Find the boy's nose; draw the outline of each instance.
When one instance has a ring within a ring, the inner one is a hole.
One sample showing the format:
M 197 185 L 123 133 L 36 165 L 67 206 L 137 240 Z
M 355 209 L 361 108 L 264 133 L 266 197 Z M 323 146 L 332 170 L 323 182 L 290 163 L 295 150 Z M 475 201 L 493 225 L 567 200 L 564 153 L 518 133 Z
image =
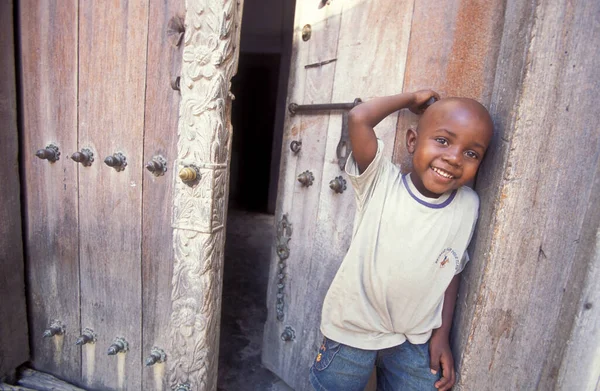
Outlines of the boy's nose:
M 462 161 L 462 154 L 456 149 L 452 148 L 447 150 L 443 157 L 449 164 L 456 166 L 460 166 L 460 165 Z

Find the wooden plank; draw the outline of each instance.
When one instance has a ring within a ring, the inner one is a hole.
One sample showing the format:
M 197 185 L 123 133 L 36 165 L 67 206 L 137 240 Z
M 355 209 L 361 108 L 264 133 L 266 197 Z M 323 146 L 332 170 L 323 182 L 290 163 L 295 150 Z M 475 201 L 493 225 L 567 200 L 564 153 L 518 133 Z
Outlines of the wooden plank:
M 18 155 L 17 106 L 15 74 L 13 7 L 13 1 L 0 2 L 0 51 L 5 54 L 0 58 L 0 125 L 3 130 L 3 137 L 0 146 L 0 153 L 5 163 L 0 166 L 0 182 L 2 186 L 0 193 L 0 261 L 0 320 L 0 369 L 0 378 L 29 359 L 29 348 L 25 294 L 25 283 L 21 217 L 19 170 Z
M 502 182 L 505 172 L 511 146 L 508 142 L 514 129 L 515 118 L 514 109 L 523 85 L 524 69 L 527 59 L 524 55 L 531 39 L 531 31 L 535 4 L 519 2 L 508 2 L 506 6 L 504 22 L 494 84 L 495 86 L 489 107 L 494 121 L 495 130 L 492 145 L 488 150 L 479 170 L 475 188 L 480 198 L 480 207 L 478 223 L 469 251 L 473 260 L 464 271 L 455 311 L 453 330 L 453 350 L 458 371 L 462 371 L 462 356 L 467 350 L 472 319 L 476 310 L 480 284 L 490 255 L 489 248 L 496 219 L 496 211 L 501 205 L 497 200 L 501 199 L 501 191 L 498 184 Z
M 21 386 L 8 384 L 6 383 L 0 383 L 0 391 L 36 391 L 36 390 L 29 388 Z
M 322 163 L 325 155 L 326 135 L 323 130 L 327 128 L 329 114 L 307 115 L 287 116 L 282 149 L 282 162 L 277 222 L 286 213 L 294 228 L 290 245 L 290 256 L 286 261 L 284 288 L 285 319 L 278 322 L 275 307 L 277 293 L 279 257 L 273 252 L 268 295 L 269 316 L 265 326 L 263 357 L 264 364 L 295 390 L 308 389 L 307 366 L 298 366 L 298 357 L 306 342 L 301 332 L 305 310 L 305 298 L 298 295 L 306 285 L 304 261 L 309 258 L 314 237 L 315 225 L 320 190 Z M 294 46 L 295 53 L 292 60 L 289 103 L 309 104 L 330 102 L 336 62 L 319 67 L 306 69 L 307 65 L 335 58 L 337 54 L 337 43 L 343 3 L 336 2 L 320 10 L 314 5 L 296 3 Z M 308 169 L 315 175 L 314 185 L 305 188 L 296 180 L 297 176 Z M 298 339 L 290 342 L 282 341 L 281 336 L 286 326 L 299 329 Z M 302 148 L 299 154 L 293 155 L 289 148 L 291 140 L 302 140 Z M 302 26 L 310 24 L 312 30 L 310 40 L 304 42 L 301 36 Z
M 515 61 L 521 61 L 525 52 L 522 84 L 509 112 L 510 131 L 502 136 L 508 151 L 499 181 L 495 183 L 498 197 L 487 201 L 498 201 L 491 225 L 482 229 L 490 239 L 474 253 L 486 264 L 478 285 L 469 302 L 474 306 L 474 315 L 465 334 L 466 346 L 462 362 L 462 389 L 486 389 L 501 383 L 508 389 L 581 389 L 574 383 L 556 384 L 561 370 L 559 363 L 570 335 L 577 336 L 578 322 L 572 323 L 586 301 L 583 281 L 594 261 L 593 250 L 596 241 L 589 239 L 597 234 L 598 221 L 592 222 L 587 217 L 597 216 L 597 182 L 600 164 L 600 143 L 597 136 L 599 122 L 593 100 L 598 93 L 597 73 L 600 57 L 594 47 L 600 36 L 600 27 L 595 19 L 600 11 L 600 4 L 592 2 L 560 3 L 547 4 L 539 1 L 534 7 L 526 22 L 532 28 L 525 40 L 524 50 L 515 54 Z M 497 100 L 503 99 L 505 84 L 496 83 Z M 512 19 L 505 29 L 514 31 L 520 28 L 520 21 Z M 508 57 L 502 68 L 511 66 L 512 57 Z
M 149 11 L 148 52 L 144 141 L 144 164 L 159 155 L 166 159 L 168 172 L 161 176 L 155 176 L 146 169 L 143 174 L 142 247 L 142 275 L 143 347 L 142 352 L 144 361 L 149 357 L 154 347 L 164 350 L 168 356 L 169 338 L 169 324 L 171 309 L 171 280 L 173 272 L 173 241 L 171 225 L 172 219 L 172 191 L 174 172 L 174 163 L 177 153 L 176 149 L 180 94 L 171 88 L 171 81 L 180 75 L 183 36 L 177 33 L 179 24 L 182 29 L 185 12 L 183 0 L 171 0 L 164 2 L 151 2 Z M 165 364 L 158 363 L 148 368 L 144 368 L 141 388 L 145 390 L 165 390 Z
M 93 149 L 97 160 L 91 167 L 80 170 L 79 180 L 81 216 L 80 220 L 81 294 L 81 315 L 82 327 L 89 327 L 97 333 L 97 343 L 85 345 L 83 359 L 85 388 L 122 389 L 140 389 L 142 369 L 142 308 L 141 229 L 144 107 L 147 45 L 148 1 L 136 0 L 116 4 L 104 2 L 84 2 L 79 12 L 80 24 L 79 61 L 79 146 Z M 104 158 L 118 152 L 123 153 L 128 161 L 124 171 L 119 172 L 103 163 Z M 116 337 L 123 337 L 129 343 L 129 352 L 111 356 L 106 353 Z
M 20 372 L 20 378 L 17 383 L 18 385 L 41 391 L 86 391 L 61 380 L 49 374 L 29 369 L 26 369 Z
M 80 350 L 74 344 L 80 328 L 79 291 L 77 165 L 67 157 L 77 150 L 77 45 L 78 39 L 77 24 L 78 1 L 44 2 L 25 0 L 19 3 L 21 70 L 22 112 L 22 158 L 23 168 L 25 224 L 28 271 L 27 278 L 32 361 L 34 367 L 73 381 L 80 379 Z M 50 142 L 60 147 L 61 159 L 54 163 L 38 159 L 35 155 L 36 150 L 46 147 Z M 55 318 L 66 326 L 66 335 L 43 339 L 43 332 Z
M 305 82 L 305 74 L 298 64 L 306 64 L 308 60 L 308 45 L 302 40 L 301 33 L 302 26 L 307 23 L 308 7 L 301 2 L 297 2 L 295 9 L 295 20 L 293 30 L 293 41 L 291 51 L 289 83 L 282 140 L 280 170 L 277 203 L 275 217 L 275 224 L 279 224 L 283 215 L 291 213 L 293 194 L 297 181 L 295 175 L 297 164 L 297 156 L 290 153 L 289 145 L 293 141 L 301 141 L 300 134 L 300 117 L 290 116 L 287 107 L 291 102 L 301 102 L 304 96 Z M 263 365 L 281 378 L 282 371 L 280 359 L 283 355 L 279 346 L 280 336 L 283 331 L 282 321 L 278 320 L 277 297 L 279 290 L 277 286 L 280 282 L 278 275 L 280 273 L 278 265 L 280 260 L 276 252 L 275 241 L 271 257 L 266 303 L 268 311 L 268 316 L 264 326 L 262 353 L 261 357 Z M 286 294 L 284 291 L 282 298 L 283 307 L 282 314 L 288 313 Z
M 295 0 L 285 0 L 283 5 L 282 28 L 282 48 L 280 65 L 279 70 L 279 79 L 277 91 L 277 104 L 275 116 L 273 140 L 271 156 L 271 164 L 267 212 L 275 214 L 277 199 L 277 193 L 279 181 L 281 154 L 283 147 L 284 122 L 287 111 L 287 107 L 280 102 L 286 102 L 288 94 L 288 85 L 291 80 L 290 76 L 290 72 L 292 56 L 292 48 L 294 33 L 294 26 Z
M 500 0 L 486 1 L 453 0 L 444 2 L 430 1 L 415 2 L 403 90 L 408 91 L 431 88 L 440 93 L 442 97 L 455 96 L 471 97 L 480 101 L 486 106 L 490 101 L 500 41 L 505 2 Z M 405 133 L 408 128 L 416 127 L 417 116 L 406 110 L 400 113 L 397 127 L 398 131 L 394 155 L 394 161 L 401 164 L 409 170 L 410 160 L 405 147 Z

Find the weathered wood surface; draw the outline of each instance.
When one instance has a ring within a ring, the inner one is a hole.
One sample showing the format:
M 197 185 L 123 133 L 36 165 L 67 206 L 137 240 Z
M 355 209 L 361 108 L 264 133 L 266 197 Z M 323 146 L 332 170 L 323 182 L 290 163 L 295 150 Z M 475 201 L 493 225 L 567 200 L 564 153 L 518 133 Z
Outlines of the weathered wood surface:
M 314 335 L 319 330 L 312 330 L 304 324 L 306 318 L 313 309 L 306 297 L 307 287 L 306 270 L 314 242 L 319 198 L 322 191 L 321 180 L 327 137 L 326 131 L 329 121 L 329 113 L 309 114 L 299 114 L 290 119 L 288 115 L 281 154 L 288 160 L 284 165 L 286 171 L 282 176 L 282 185 L 277 216 L 277 223 L 285 213 L 293 227 L 292 239 L 289 244 L 290 256 L 285 260 L 283 300 L 284 304 L 284 321 L 278 320 L 275 307 L 279 281 L 278 256 L 273 254 L 268 298 L 269 316 L 265 325 L 263 359 L 266 366 L 296 390 L 304 390 L 310 387 L 307 376 L 307 358 L 319 346 Z M 317 13 L 311 5 L 298 2 L 296 8 L 295 34 L 293 43 L 295 55 L 292 61 L 292 74 L 295 79 L 294 86 L 289 89 L 291 98 L 287 103 L 307 104 L 331 102 L 336 62 L 319 67 L 307 69 L 303 66 L 337 58 L 337 44 L 343 4 L 339 1 Z M 303 186 L 295 179 L 307 169 L 314 175 L 314 183 L 308 187 Z M 287 325 L 296 331 L 296 340 L 284 342 L 281 336 Z M 310 23 L 312 30 L 310 41 L 303 41 L 301 36 L 302 26 Z M 288 146 L 292 140 L 302 141 L 301 151 L 295 156 Z M 312 334 L 313 338 L 307 337 L 307 333 Z
M 95 349 L 95 354 L 82 356 L 86 388 L 123 389 L 136 389 L 140 387 L 142 368 L 142 309 L 141 305 L 142 285 L 141 249 L 142 229 L 142 196 L 144 105 L 147 45 L 148 1 L 137 0 L 123 3 L 118 7 L 106 2 L 84 2 L 79 12 L 79 146 L 91 148 L 97 159 L 91 167 L 80 168 L 79 177 L 80 211 L 81 324 L 94 330 L 98 335 L 97 344 L 84 347 Z M 104 158 L 120 151 L 127 159 L 127 167 L 121 173 L 103 163 Z M 106 354 L 116 337 L 123 337 L 129 343 L 129 351 L 112 356 Z
M 25 241 L 27 249 L 28 272 L 27 277 L 32 363 L 34 367 L 76 381 L 80 378 L 80 350 L 74 343 L 80 329 L 79 316 L 78 196 L 77 185 L 78 166 L 67 157 L 77 150 L 77 46 L 78 38 L 77 25 L 78 1 L 62 1 L 54 3 L 25 0 L 19 2 L 20 40 L 21 44 L 22 138 L 21 160 L 23 164 Z M 35 151 L 46 147 L 50 142 L 60 147 L 61 159 L 54 163 L 35 157 Z M 44 331 L 55 318 L 66 326 L 66 335 L 43 339 Z
M 2 129 L 2 141 L 0 145 L 0 154 L 3 158 L 4 164 L 0 165 L 0 181 L 2 189 L 0 193 L 0 271 L 0 341 L 0 377 L 14 369 L 29 359 L 28 328 L 25 297 L 25 282 L 23 248 L 21 225 L 21 215 L 18 149 L 16 79 L 14 45 L 13 1 L 0 2 L 0 51 L 5 54 L 0 58 L 0 125 Z
M 0 391 L 36 391 L 36 390 L 29 388 L 21 386 L 8 384 L 6 383 L 0 383 Z
M 455 96 L 469 97 L 477 100 L 485 105 L 489 104 L 495 72 L 496 61 L 498 54 L 505 2 L 500 0 L 486 1 L 455 0 L 442 2 L 434 1 L 423 1 L 415 2 L 409 47 L 407 57 L 403 91 L 412 91 L 428 88 L 436 90 L 442 97 Z M 405 137 L 407 129 L 416 127 L 418 117 L 407 110 L 400 111 L 397 128 L 398 132 L 394 154 L 394 162 L 403 165 L 405 171 L 409 171 L 411 164 L 405 145 Z
M 282 45 L 281 58 L 279 70 L 279 80 L 277 90 L 277 102 L 286 102 L 288 94 L 288 86 L 290 79 L 290 71 L 292 56 L 292 50 L 294 31 L 295 1 L 287 0 L 283 2 L 282 33 Z M 283 147 L 284 124 L 287 112 L 287 107 L 277 104 L 274 123 L 274 131 L 271 158 L 271 164 L 269 188 L 268 203 L 267 212 L 274 214 L 276 210 L 277 195 L 279 181 L 281 154 Z
M 148 57 L 146 81 L 144 145 L 144 159 L 139 163 L 144 165 L 159 154 L 167 160 L 167 172 L 161 176 L 155 176 L 145 169 L 143 173 L 142 246 L 142 338 L 143 342 L 142 359 L 146 362 L 154 346 L 164 350 L 169 360 L 169 323 L 171 308 L 171 282 L 173 270 L 172 222 L 172 193 L 176 147 L 180 97 L 179 92 L 171 88 L 171 81 L 181 74 L 181 61 L 183 45 L 183 23 L 185 12 L 183 0 L 171 0 L 164 2 L 151 2 L 149 12 Z M 142 366 L 142 381 L 141 388 L 145 390 L 165 390 L 165 364 L 158 364 L 148 367 Z
M 562 2 L 555 3 L 537 2 L 533 4 L 507 2 L 507 13 L 492 102 L 492 112 L 499 124 L 500 137 L 496 143 L 495 165 L 486 165 L 477 184 L 483 203 L 497 203 L 486 225 L 481 224 L 473 258 L 484 266 L 471 274 L 471 292 L 460 305 L 461 380 L 459 389 L 495 389 L 500 383 L 504 389 L 594 389 L 598 383 L 597 349 L 598 345 L 597 329 L 585 322 L 597 318 L 594 301 L 598 290 L 589 283 L 597 273 L 598 183 L 600 147 L 598 133 L 599 122 L 594 101 L 599 89 L 597 81 L 600 56 L 595 46 L 600 38 L 599 2 Z M 587 350 L 576 349 L 587 344 Z
M 49 374 L 29 369 L 25 369 L 20 372 L 20 377 L 17 383 L 18 385 L 39 391 L 85 391 L 84 389 L 76 387 Z
M 287 107 L 290 103 L 303 101 L 305 85 L 305 73 L 301 71 L 297 64 L 308 63 L 308 50 L 307 45 L 303 45 L 300 24 L 308 11 L 303 2 L 298 2 L 296 6 L 291 53 L 288 92 L 288 98 L 285 103 L 286 109 L 282 139 L 280 173 L 278 187 L 278 204 L 275 215 L 276 233 L 283 216 L 292 212 L 293 189 L 298 185 L 295 174 L 297 165 L 296 156 L 289 156 L 290 151 L 289 146 L 292 141 L 302 141 L 300 131 L 300 117 L 291 117 L 287 111 Z M 273 347 L 279 347 L 280 336 L 284 329 L 281 321 L 277 320 L 277 300 L 279 277 L 279 259 L 274 245 L 271 255 L 271 260 L 267 293 L 267 299 L 268 317 L 265 323 L 263 338 L 262 354 L 261 358 L 263 365 L 282 378 L 279 364 L 280 350 Z M 285 289 L 282 296 L 283 310 L 283 315 L 289 311 Z M 294 231 L 295 223 L 291 220 L 292 228 L 291 240 L 295 241 L 296 235 Z M 289 278 L 289 274 L 285 270 L 284 284 Z M 297 156 L 304 154 L 302 149 Z M 282 261 L 287 264 L 288 259 Z

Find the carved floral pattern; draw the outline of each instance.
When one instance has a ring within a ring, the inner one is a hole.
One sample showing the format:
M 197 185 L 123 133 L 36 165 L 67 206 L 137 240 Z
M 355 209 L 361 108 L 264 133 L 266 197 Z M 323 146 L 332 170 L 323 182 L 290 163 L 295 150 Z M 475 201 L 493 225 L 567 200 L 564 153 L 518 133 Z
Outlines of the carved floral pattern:
M 230 81 L 237 68 L 236 42 L 239 38 L 239 23 L 241 3 L 234 0 L 187 0 L 181 85 L 180 118 L 178 132 L 178 155 L 175 172 L 187 165 L 193 164 L 200 169 L 201 179 L 192 188 L 177 179 L 174 190 L 173 239 L 175 254 L 172 287 L 172 303 L 168 381 L 171 388 L 176 389 L 183 385 L 194 391 L 216 390 L 219 323 L 220 316 L 225 213 L 232 129 L 230 122 L 231 104 Z

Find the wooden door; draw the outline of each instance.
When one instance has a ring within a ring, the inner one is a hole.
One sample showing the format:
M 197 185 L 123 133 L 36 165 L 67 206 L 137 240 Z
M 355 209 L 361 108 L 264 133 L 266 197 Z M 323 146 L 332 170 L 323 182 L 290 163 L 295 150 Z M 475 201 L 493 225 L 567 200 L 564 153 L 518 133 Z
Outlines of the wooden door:
M 263 350 L 263 363 L 296 390 L 309 390 L 308 369 L 316 354 L 321 341 L 319 326 L 323 298 L 349 244 L 354 214 L 354 196 L 348 182 L 344 193 L 337 193 L 330 188 L 329 182 L 340 176 L 347 181 L 347 176 L 340 168 L 336 151 L 341 136 L 342 112 L 288 115 L 285 121 L 279 190 L 276 217 L 279 222 L 285 214 L 292 226 L 288 259 L 283 259 L 274 252 L 272 261 L 268 295 L 269 316 L 265 326 Z M 403 87 L 404 64 L 408 43 L 413 2 L 392 2 L 380 0 L 367 2 L 355 1 L 335 1 L 322 8 L 311 2 L 297 2 L 296 10 L 289 96 L 287 103 L 305 104 L 351 102 L 356 98 L 364 99 L 397 92 Z M 386 147 L 384 154 L 391 159 L 394 145 L 396 120 L 390 116 L 377 127 L 378 136 L 384 140 Z M 303 187 L 296 177 L 307 170 L 315 177 L 312 186 Z M 289 147 L 294 140 L 302 143 L 300 152 L 296 154 Z M 310 38 L 301 35 L 310 26 Z
M 101 2 L 48 2 L 22 1 L 19 5 L 23 139 L 26 240 L 32 341 L 32 365 L 90 389 L 163 389 L 166 384 L 165 363 L 145 366 L 155 347 L 168 353 L 170 344 L 171 280 L 173 265 L 173 243 L 171 226 L 173 163 L 176 157 L 177 126 L 180 96 L 175 87 L 181 64 L 184 9 L 182 0 L 158 1 L 138 0 L 116 4 Z M 35 152 L 51 144 L 58 148 L 60 155 L 57 161 L 37 159 Z M 160 158 L 166 160 L 167 172 L 156 176 L 144 168 L 147 163 Z M 116 153 L 125 155 L 127 165 L 119 171 L 106 165 L 104 159 Z M 94 159 L 91 165 L 77 164 L 70 156 L 84 149 L 91 151 Z M 128 352 L 112 355 L 106 354 L 117 338 L 126 339 Z M 95 343 L 75 344 L 86 328 L 95 333 Z M 54 322 L 59 332 L 44 338 Z
M 103 2 L 38 2 L 26 0 L 20 3 L 21 75 L 26 236 L 33 366 L 85 387 L 100 390 L 212 390 L 216 389 L 222 270 L 232 128 L 230 82 L 237 68 L 242 1 L 191 1 L 184 11 L 183 0 Z

